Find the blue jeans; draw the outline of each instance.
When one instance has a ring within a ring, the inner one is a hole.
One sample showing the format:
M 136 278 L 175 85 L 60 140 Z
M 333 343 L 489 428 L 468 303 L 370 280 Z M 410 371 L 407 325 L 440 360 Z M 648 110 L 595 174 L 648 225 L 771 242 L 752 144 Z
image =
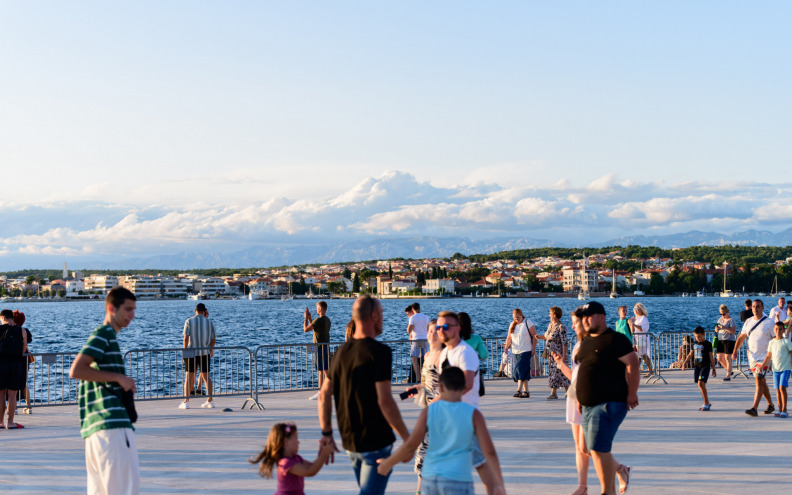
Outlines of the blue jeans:
M 426 495 L 474 495 L 474 486 L 472 481 L 458 481 L 440 477 L 429 477 L 427 478 L 422 478 L 421 487 L 422 493 Z
M 358 452 L 346 451 L 352 464 L 358 484 L 360 488 L 360 495 L 380 495 L 384 494 L 390 474 L 383 476 L 377 472 L 377 460 L 386 458 L 390 455 L 392 448 L 392 444 L 376 451 L 366 452 Z

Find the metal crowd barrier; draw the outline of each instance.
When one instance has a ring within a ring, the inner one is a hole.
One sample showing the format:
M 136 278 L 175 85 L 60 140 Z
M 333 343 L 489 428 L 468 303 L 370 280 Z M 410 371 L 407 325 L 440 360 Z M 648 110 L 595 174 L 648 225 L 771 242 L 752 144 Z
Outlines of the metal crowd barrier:
M 653 349 L 652 361 L 657 369 L 665 372 L 677 370 L 681 370 L 680 361 L 680 355 L 682 347 L 685 343 L 685 337 L 689 336 L 692 342 L 694 337 L 692 332 L 663 332 L 654 336 L 655 342 Z M 750 379 L 747 372 L 749 367 L 747 353 L 747 341 L 741 347 L 738 353 L 738 357 L 733 362 L 733 377 L 740 375 L 747 379 Z M 706 331 L 705 338 L 711 342 L 716 334 L 716 331 Z M 687 368 L 691 367 L 691 363 L 687 363 Z M 716 366 L 723 367 L 718 362 Z
M 25 407 L 29 408 L 62 405 L 72 405 L 77 404 L 78 382 L 69 378 L 69 369 L 77 355 L 76 351 L 68 353 L 50 353 L 28 354 L 35 360 L 27 365 L 27 384 L 31 400 Z
M 168 349 L 152 349 L 132 350 L 125 353 L 124 360 L 126 374 L 135 380 L 137 391 L 134 400 L 159 400 L 181 398 L 187 398 L 185 391 L 185 384 L 187 368 L 183 358 L 184 348 L 170 348 Z M 255 380 L 255 366 L 252 353 L 246 346 L 197 348 L 190 351 L 211 351 L 209 376 L 213 386 L 212 397 L 235 396 L 246 396 L 244 407 L 248 402 L 253 401 L 252 407 L 261 407 L 254 398 Z M 204 395 L 208 395 L 208 389 L 205 383 L 199 388 L 194 382 L 193 387 L 195 397 L 200 399 Z M 201 371 L 196 366 L 195 381 L 200 384 Z

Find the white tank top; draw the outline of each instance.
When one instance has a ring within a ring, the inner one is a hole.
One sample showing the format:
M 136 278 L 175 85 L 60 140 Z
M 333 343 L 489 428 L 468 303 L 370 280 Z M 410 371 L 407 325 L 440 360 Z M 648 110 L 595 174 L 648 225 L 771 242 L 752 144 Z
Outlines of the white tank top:
M 533 325 L 529 319 L 525 318 L 522 322 L 518 323 L 515 327 L 512 334 L 512 352 L 517 353 L 530 352 L 533 348 L 532 341 L 529 330 L 529 327 Z

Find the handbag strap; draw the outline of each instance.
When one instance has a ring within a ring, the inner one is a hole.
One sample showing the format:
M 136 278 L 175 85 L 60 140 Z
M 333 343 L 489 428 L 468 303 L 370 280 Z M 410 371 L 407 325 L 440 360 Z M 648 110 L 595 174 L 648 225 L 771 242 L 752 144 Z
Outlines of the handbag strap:
M 747 336 L 750 337 L 751 333 L 755 330 L 758 325 L 764 321 L 768 317 L 763 315 L 763 317 L 753 325 L 753 326 L 748 332 Z

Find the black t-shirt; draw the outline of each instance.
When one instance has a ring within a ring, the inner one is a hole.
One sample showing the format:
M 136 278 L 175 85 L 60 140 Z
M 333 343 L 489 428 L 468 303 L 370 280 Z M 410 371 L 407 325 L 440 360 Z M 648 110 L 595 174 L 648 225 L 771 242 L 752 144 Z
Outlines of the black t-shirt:
M 742 311 L 741 311 L 739 315 L 741 322 L 743 323 L 753 316 L 753 313 L 751 309 L 746 309 Z
M 597 336 L 590 336 L 582 341 L 578 354 L 579 366 L 576 384 L 576 392 L 578 401 L 581 405 L 590 407 L 606 402 L 626 402 L 628 390 L 625 373 L 626 367 L 619 359 L 633 351 L 632 344 L 625 336 L 608 328 L 605 332 Z
M 333 393 L 336 406 L 337 422 L 344 449 L 355 452 L 368 452 L 381 449 L 395 442 L 395 436 L 379 407 L 375 383 L 386 380 L 390 383 L 392 374 L 392 350 L 387 346 L 369 337 L 362 339 L 351 339 L 335 353 L 328 376 L 333 384 Z
M 708 341 L 705 340 L 702 342 L 695 341 L 692 346 L 693 350 L 693 363 L 698 368 L 711 367 L 711 362 L 710 355 L 713 351 L 712 344 Z
M 326 316 L 322 316 L 312 321 L 313 327 L 313 343 L 330 343 L 330 331 L 331 323 L 330 319 Z

